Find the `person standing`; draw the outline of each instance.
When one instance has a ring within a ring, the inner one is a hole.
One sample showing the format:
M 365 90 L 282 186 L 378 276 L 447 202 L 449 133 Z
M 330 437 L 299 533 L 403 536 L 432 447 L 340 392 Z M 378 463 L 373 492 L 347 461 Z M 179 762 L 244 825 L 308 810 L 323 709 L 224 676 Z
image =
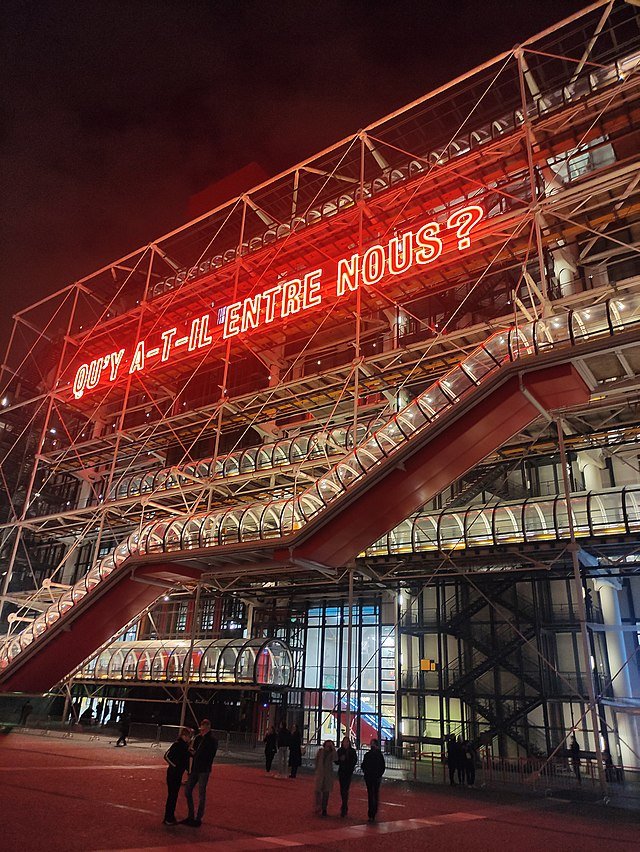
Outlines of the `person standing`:
M 365 755 L 362 761 L 362 769 L 367 788 L 368 798 L 368 822 L 375 822 L 377 814 L 379 802 L 379 791 L 382 777 L 386 768 L 384 757 L 380 749 L 378 740 L 374 738 L 370 743 L 370 749 Z
M 270 726 L 264 738 L 265 764 L 266 773 L 269 775 L 274 757 L 277 752 L 277 737 L 274 726 Z
M 465 773 L 466 764 L 465 761 L 465 745 L 461 736 L 457 738 L 455 757 L 456 764 L 458 785 L 464 786 L 466 780 Z
M 447 762 L 450 785 L 455 787 L 455 774 L 458 763 L 458 749 L 455 736 L 452 735 L 447 738 L 446 746 Z
M 318 751 L 315 760 L 315 788 L 316 812 L 322 816 L 327 816 L 327 810 L 329 798 L 334 782 L 334 765 L 336 752 L 332 740 L 326 740 Z
M 467 740 L 463 745 L 463 755 L 466 784 L 469 786 L 473 786 L 475 782 L 476 760 L 476 754 L 472 744 Z
M 116 743 L 116 747 L 123 746 L 127 746 L 127 737 L 129 736 L 130 726 L 130 713 L 123 713 L 121 717 L 119 727 L 120 735 Z
M 190 758 L 189 745 L 191 737 L 191 729 L 183 727 L 180 731 L 177 739 L 164 754 L 164 759 L 168 765 L 166 774 L 167 792 L 164 820 L 164 825 L 176 825 L 175 809 L 184 772 L 188 771 Z
M 337 753 L 338 775 L 341 797 L 341 816 L 344 817 L 348 814 L 348 802 L 350 786 L 354 770 L 357 764 L 357 752 L 352 746 L 348 737 L 345 736 Z
M 277 734 L 277 743 L 278 749 L 276 765 L 277 774 L 283 777 L 287 775 L 288 760 L 290 741 L 290 733 L 285 720 L 281 720 Z
M 569 750 L 572 768 L 579 784 L 581 784 L 580 764 L 581 760 L 581 753 L 579 745 L 574 734 Z
M 185 795 L 188 807 L 188 817 L 181 823 L 194 827 L 200 827 L 205 811 L 207 786 L 218 747 L 218 741 L 213 734 L 210 721 L 204 718 L 199 725 L 199 733 L 195 738 L 190 750 L 192 758 L 191 769 L 185 787 Z M 198 786 L 198 809 L 196 815 L 194 807 L 193 792 L 196 785 Z
M 602 753 L 603 762 L 605 767 L 605 777 L 607 781 L 612 782 L 616 780 L 615 775 L 612 757 L 609 750 L 606 746 Z
M 28 718 L 33 711 L 33 707 L 28 699 L 23 705 L 21 709 L 20 717 L 19 722 L 19 726 L 26 727 Z
M 295 780 L 298 769 L 302 763 L 302 740 L 298 725 L 294 723 L 290 733 L 289 756 L 288 764 L 290 769 L 289 777 Z

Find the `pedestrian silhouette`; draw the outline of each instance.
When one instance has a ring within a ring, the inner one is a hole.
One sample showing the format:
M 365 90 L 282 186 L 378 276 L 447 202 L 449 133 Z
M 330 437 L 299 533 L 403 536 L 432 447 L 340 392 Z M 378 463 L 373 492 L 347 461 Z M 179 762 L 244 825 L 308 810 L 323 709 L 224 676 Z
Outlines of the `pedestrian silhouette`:
M 575 775 L 579 783 L 581 783 L 580 762 L 581 764 L 581 750 L 574 734 L 569 749 L 572 768 Z
M 302 738 L 297 724 L 293 724 L 290 734 L 289 753 L 289 758 L 288 763 L 290 770 L 289 778 L 296 778 L 297 772 L 302 763 Z
M 316 812 L 323 816 L 327 816 L 327 810 L 329 798 L 334 782 L 334 765 L 336 752 L 332 740 L 326 740 L 316 754 L 315 763 L 315 786 Z
M 277 774 L 285 778 L 287 774 L 290 740 L 290 733 L 285 720 L 282 720 L 278 728 L 277 735 L 277 744 L 278 748 L 276 764 Z
M 277 737 L 274 726 L 270 726 L 264 738 L 265 764 L 266 773 L 269 775 L 274 757 L 277 752 Z
M 370 741 L 370 749 L 365 755 L 362 761 L 362 769 L 367 787 L 368 799 L 368 818 L 369 822 L 374 822 L 376 818 L 379 804 L 379 791 L 382 777 L 386 768 L 384 757 L 379 747 L 379 741 L 375 738 Z
M 185 795 L 188 806 L 188 817 L 181 823 L 194 827 L 200 827 L 205 811 L 207 786 L 218 747 L 218 742 L 211 729 L 211 722 L 205 718 L 200 724 L 199 733 L 194 739 L 191 749 L 192 760 L 191 769 L 185 787 Z M 193 791 L 197 784 L 198 788 L 198 809 L 196 814 L 194 807 Z
M 28 700 L 22 705 L 19 722 L 19 725 L 23 727 L 26 726 L 28 718 L 32 712 L 33 708 L 30 702 Z
M 464 765 L 466 784 L 469 786 L 473 786 L 475 781 L 476 763 L 476 751 L 468 740 L 467 742 L 463 743 L 462 754 Z
M 353 773 L 357 764 L 357 752 L 352 746 L 348 737 L 344 737 L 337 753 L 338 775 L 341 797 L 341 816 L 344 817 L 348 814 L 348 808 L 349 792 Z
M 167 797 L 165 806 L 164 825 L 176 825 L 175 809 L 184 772 L 188 771 L 190 758 L 189 746 L 192 731 L 188 728 L 182 728 L 177 739 L 164 754 L 164 759 L 168 764 L 166 776 L 167 790 Z
M 447 738 L 446 744 L 447 764 L 450 783 L 451 786 L 455 786 L 455 775 L 458 765 L 458 746 L 455 736 L 452 735 Z
M 129 736 L 130 726 L 130 713 L 123 713 L 121 717 L 119 727 L 120 735 L 116 743 L 116 747 L 123 746 L 127 746 L 127 737 Z

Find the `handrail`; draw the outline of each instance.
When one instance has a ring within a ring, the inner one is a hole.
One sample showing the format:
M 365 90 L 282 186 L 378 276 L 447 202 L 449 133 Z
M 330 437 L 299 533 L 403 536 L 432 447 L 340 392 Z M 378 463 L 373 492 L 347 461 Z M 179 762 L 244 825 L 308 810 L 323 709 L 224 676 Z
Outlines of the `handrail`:
M 458 402 L 493 376 L 505 365 L 527 356 L 557 348 L 566 349 L 593 338 L 611 337 L 640 322 L 640 295 L 624 295 L 587 308 L 582 308 L 495 333 L 443 377 L 434 383 L 347 454 L 329 471 L 299 494 L 263 503 L 258 502 L 187 516 L 153 521 L 131 534 L 91 568 L 83 578 L 20 633 L 9 637 L 0 648 L 0 671 L 6 669 L 14 658 L 26 649 L 108 576 L 122 567 L 132 557 L 258 542 L 274 543 L 298 531 L 351 490 L 383 462 L 392 457 L 413 438 L 441 420 Z

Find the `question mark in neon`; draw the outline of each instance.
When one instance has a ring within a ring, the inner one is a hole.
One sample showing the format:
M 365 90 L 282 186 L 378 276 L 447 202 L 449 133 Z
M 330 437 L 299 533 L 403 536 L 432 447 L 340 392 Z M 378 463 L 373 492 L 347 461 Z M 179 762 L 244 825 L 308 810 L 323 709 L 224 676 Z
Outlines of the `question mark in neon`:
M 458 249 L 461 251 L 468 249 L 472 243 L 469 234 L 472 229 L 484 216 L 484 209 L 477 205 L 471 205 L 455 212 L 448 219 L 446 224 L 447 228 L 456 229 L 456 233 L 458 241 Z

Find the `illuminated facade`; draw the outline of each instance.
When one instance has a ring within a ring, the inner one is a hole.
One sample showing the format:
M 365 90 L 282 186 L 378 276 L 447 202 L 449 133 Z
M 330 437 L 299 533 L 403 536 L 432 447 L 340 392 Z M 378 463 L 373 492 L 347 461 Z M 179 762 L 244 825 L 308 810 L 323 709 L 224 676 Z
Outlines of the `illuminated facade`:
M 5 360 L 0 439 L 5 452 L 2 568 L 5 640 L 0 649 L 1 690 L 46 690 L 70 675 L 99 698 L 135 699 L 161 688 L 205 702 L 208 689 L 242 690 L 242 709 L 256 733 L 278 714 L 298 719 L 311 741 L 351 729 L 361 743 L 375 732 L 400 750 L 435 750 L 449 733 L 471 738 L 505 755 L 553 752 L 573 729 L 589 753 L 606 744 L 617 760 L 637 767 L 640 672 L 637 653 L 640 586 L 635 574 L 640 525 L 640 383 L 640 33 L 636 8 L 621 2 L 599 4 L 222 206 L 17 315 Z

